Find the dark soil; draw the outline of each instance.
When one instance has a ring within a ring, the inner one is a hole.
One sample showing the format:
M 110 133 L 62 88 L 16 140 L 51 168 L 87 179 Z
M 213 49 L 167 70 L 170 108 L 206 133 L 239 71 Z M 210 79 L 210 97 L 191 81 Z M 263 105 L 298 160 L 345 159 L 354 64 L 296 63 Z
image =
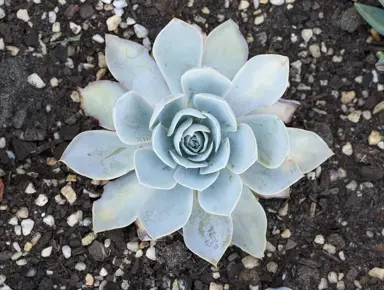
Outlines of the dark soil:
M 0 167 L 5 173 L 2 178 L 5 188 L 0 207 L 0 289 L 7 289 L 2 283 L 15 290 L 81 289 L 86 283 L 85 278 L 88 273 L 95 277 L 94 289 L 132 289 L 208 289 L 211 282 L 230 285 L 230 289 L 263 289 L 285 285 L 296 290 L 317 289 L 321 279 L 333 271 L 339 275 L 339 285 L 328 283 L 330 289 L 358 289 L 358 283 L 366 290 L 384 289 L 384 282 L 369 276 L 368 271 L 374 267 L 384 268 L 384 152 L 379 147 L 368 145 L 367 139 L 373 129 L 384 135 L 384 112 L 374 115 L 368 120 L 362 117 L 357 124 L 345 119 L 339 95 L 344 91 L 355 91 L 358 102 L 347 105 L 346 110 L 372 110 L 376 104 L 384 99 L 384 92 L 378 91 L 378 84 L 384 84 L 384 75 L 378 75 L 378 83 L 374 74 L 375 51 L 382 43 L 366 44 L 370 29 L 358 17 L 341 16 L 354 2 L 345 0 L 296 0 L 289 11 L 286 4 L 277 7 L 270 4 L 260 6 L 267 19 L 259 26 L 254 25 L 253 5 L 244 12 L 238 10 L 239 1 L 231 0 L 228 8 L 223 7 L 225 1 L 209 0 L 195 0 L 191 8 L 185 0 L 132 0 L 124 12 L 123 20 L 130 16 L 149 30 L 149 37 L 152 43 L 158 33 L 173 16 L 193 22 L 197 15 L 205 18 L 205 24 L 197 23 L 207 33 L 219 24 L 217 14 L 236 20 L 245 36 L 252 36 L 254 40 L 250 45 L 250 56 L 262 53 L 277 53 L 289 56 L 291 63 L 301 60 L 300 81 L 293 67 L 291 85 L 284 97 L 303 101 L 293 120 L 292 126 L 314 130 L 324 138 L 336 155 L 322 165 L 321 175 L 315 180 L 304 179 L 294 186 L 289 200 L 261 200 L 268 216 L 267 238 L 271 244 L 259 266 L 253 269 L 245 269 L 241 260 L 247 254 L 235 247 L 229 248 L 217 267 L 221 277 L 214 279 L 212 273 L 216 270 L 186 249 L 178 233 L 155 243 L 157 261 L 150 260 L 144 255 L 139 258 L 127 250 L 127 242 L 137 241 L 135 226 L 99 234 L 91 246 L 82 246 L 81 239 L 91 231 L 91 225 L 85 223 L 71 227 L 67 223 L 67 217 L 78 210 L 83 211 L 83 220 L 91 217 L 92 203 L 103 188 L 78 175 L 72 185 L 78 195 L 74 205 L 59 204 L 55 198 L 65 184 L 69 171 L 63 164 L 47 165 L 47 157 L 59 158 L 71 139 L 81 131 L 97 128 L 97 123 L 83 116 L 77 103 L 70 98 L 72 92 L 96 79 L 98 53 L 104 51 L 104 45 L 91 40 L 93 35 L 107 33 L 106 20 L 114 11 L 96 10 L 96 1 L 67 0 L 64 6 L 53 0 L 42 0 L 40 4 L 18 0 L 6 0 L 3 6 L 6 16 L 0 20 L 0 36 L 7 46 L 15 46 L 21 50 L 15 57 L 5 50 L 0 51 L 0 136 L 6 139 L 6 147 L 0 150 Z M 35 222 L 32 233 L 26 236 L 16 234 L 14 225 L 8 223 L 21 207 L 29 208 L 29 218 Z M 57 43 L 50 43 L 52 24 L 41 17 L 58 6 L 57 20 L 60 24 L 62 34 Z M 27 83 L 27 76 L 35 72 L 47 83 L 45 88 L 38 90 Z M 326 44 L 328 53 L 322 53 L 320 58 L 313 58 L 308 51 L 309 44 Z M 306 48 L 300 32 L 306 28 L 320 28 L 322 33 L 313 36 Z M 63 41 L 74 35 L 69 28 L 70 21 L 89 28 L 81 30 L 81 40 Z M 314 242 L 316 235 L 323 235 L 326 243 L 336 247 L 336 254 L 328 253 L 322 245 Z M 19 9 L 27 9 L 34 27 L 18 19 L 15 15 Z M 15 243 L 19 243 L 23 253 L 19 260 L 26 259 L 27 265 L 20 265 L 10 257 L 16 253 Z M 24 250 L 24 246 L 38 232 L 42 236 L 29 252 Z M 39 194 L 46 194 L 50 200 L 42 208 L 34 203 Z M 341 149 L 348 141 L 353 145 L 353 155 L 344 155 Z M 69 260 L 64 257 L 61 248 L 68 244 L 73 251 Z M 52 215 L 56 223 L 51 228 L 42 221 L 48 215 Z M 135 41 L 134 29 L 130 26 L 119 30 L 117 34 L 130 33 Z M 41 250 L 53 246 L 52 254 L 48 257 L 41 257 Z M 33 194 L 23 193 L 30 182 L 38 191 Z M 288 239 L 282 238 L 279 233 L 288 228 L 293 235 Z M 51 87 L 50 80 L 54 77 L 60 81 L 58 87 Z M 86 267 L 83 271 L 76 270 L 75 265 L 82 261 Z M 81 64 L 89 62 L 96 66 L 86 71 Z M 289 209 L 287 215 L 277 212 L 287 204 Z M 39 35 L 46 46 L 47 53 L 43 55 Z M 66 65 L 68 56 L 73 60 L 73 69 Z M 278 263 L 276 272 L 271 272 L 271 262 Z M 114 276 L 119 267 L 125 273 L 121 276 Z M 342 62 L 333 62 L 333 56 L 342 57 Z M 103 267 L 108 272 L 106 276 L 98 275 Z M 203 14 L 201 10 L 206 6 L 211 14 Z M 298 42 L 291 42 L 292 33 L 297 36 Z M 345 187 L 355 181 L 356 188 Z M 361 75 L 362 83 L 354 81 Z M 104 79 L 111 78 L 108 71 Z

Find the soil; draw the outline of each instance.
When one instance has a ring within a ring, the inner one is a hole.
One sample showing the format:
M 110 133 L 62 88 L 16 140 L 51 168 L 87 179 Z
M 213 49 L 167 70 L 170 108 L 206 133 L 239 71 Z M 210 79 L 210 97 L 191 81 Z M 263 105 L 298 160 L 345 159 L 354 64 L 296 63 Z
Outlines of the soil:
M 58 159 L 72 138 L 82 131 L 98 128 L 97 123 L 81 113 L 79 104 L 71 99 L 72 92 L 94 80 L 98 67 L 98 53 L 104 51 L 104 44 L 91 40 L 94 35 L 107 33 L 106 19 L 113 15 L 113 11 L 97 10 L 97 1 L 38 1 L 6 0 L 1 7 L 6 15 L 0 22 L 0 36 L 7 46 L 16 46 L 20 50 L 15 57 L 6 49 L 0 51 L 0 135 L 5 141 L 0 150 L 0 165 L 4 187 L 3 199 L 0 203 L 0 289 L 80 289 L 85 287 L 90 274 L 95 280 L 90 289 L 224 289 L 261 289 L 286 286 L 296 290 L 317 289 L 322 278 L 328 281 L 328 289 L 358 289 L 375 290 L 384 289 L 384 281 L 367 275 L 373 267 L 384 268 L 384 150 L 368 144 L 368 137 L 373 129 L 384 135 L 384 112 L 368 116 L 375 105 L 384 99 L 384 77 L 375 71 L 375 51 L 383 44 L 379 41 L 368 43 L 369 27 L 350 9 L 354 2 L 345 0 L 296 0 L 289 10 L 289 3 L 278 6 L 266 3 L 259 6 L 266 19 L 261 25 L 254 25 L 255 16 L 252 0 L 249 9 L 238 11 L 239 1 L 195 0 L 190 8 L 185 0 L 130 0 L 122 18 L 131 17 L 149 30 L 149 38 L 152 43 L 160 30 L 174 17 L 195 23 L 207 33 L 219 24 L 218 17 L 231 18 L 238 23 L 242 32 L 249 39 L 250 56 L 262 53 L 277 53 L 287 55 L 292 63 L 300 61 L 301 69 L 291 68 L 291 82 L 284 98 L 299 100 L 302 104 L 290 125 L 315 131 L 323 137 L 336 154 L 317 171 L 318 178 L 305 178 L 293 186 L 290 200 L 260 200 L 268 215 L 267 238 L 269 242 L 265 258 L 254 269 L 245 269 L 241 259 L 248 255 L 235 247 L 229 248 L 216 269 L 187 250 L 179 233 L 155 242 L 156 260 L 146 258 L 147 243 L 140 244 L 144 252 L 143 256 L 127 251 L 127 243 L 137 241 L 135 226 L 98 234 L 92 245 L 82 245 L 82 238 L 91 232 L 90 220 L 92 203 L 102 192 L 102 187 L 81 176 L 71 183 L 78 197 L 73 205 L 60 202 L 60 189 L 65 185 L 69 170 L 63 164 L 46 162 L 52 157 Z M 13 224 L 11 220 L 23 206 L 28 210 L 28 218 L 34 221 L 32 233 L 25 236 L 18 232 L 22 217 Z M 56 8 L 62 35 L 52 43 L 52 27 L 47 14 Z M 34 88 L 27 81 L 27 77 L 36 72 L 47 85 L 41 89 Z M 81 223 L 70 228 L 66 218 L 78 210 L 82 211 Z M 354 91 L 356 98 L 351 104 L 341 105 L 341 92 Z M 141 42 L 135 35 L 132 26 L 118 30 L 117 34 Z M 313 57 L 309 51 L 310 45 L 326 46 L 320 57 Z M 82 26 L 81 37 L 77 40 L 69 27 L 70 21 Z M 316 31 L 307 45 L 300 36 L 304 28 Z M 31 25 L 17 18 L 17 11 L 27 8 Z M 356 124 L 345 117 L 355 110 L 364 112 Z M 34 204 L 39 194 L 45 194 L 49 201 L 43 206 Z M 344 154 L 342 148 L 348 141 L 354 150 L 351 155 Z M 62 249 L 67 244 L 71 249 L 71 257 L 65 258 Z M 54 226 L 49 226 L 42 220 L 50 215 L 54 218 Z M 52 245 L 52 254 L 43 258 L 41 251 Z M 31 195 L 24 192 L 31 182 L 37 191 Z M 28 250 L 28 244 L 37 233 L 41 238 Z M 279 235 L 287 228 L 292 235 L 287 239 Z M 59 80 L 58 86 L 51 87 L 51 78 Z M 84 63 L 94 64 L 93 68 L 84 69 Z M 108 71 L 102 79 L 112 79 Z M 365 3 L 377 5 L 376 1 L 360 1 Z M 204 7 L 209 8 L 209 15 L 202 12 Z M 331 280 L 335 273 L 338 281 Z M 85 267 L 79 271 L 79 263 Z

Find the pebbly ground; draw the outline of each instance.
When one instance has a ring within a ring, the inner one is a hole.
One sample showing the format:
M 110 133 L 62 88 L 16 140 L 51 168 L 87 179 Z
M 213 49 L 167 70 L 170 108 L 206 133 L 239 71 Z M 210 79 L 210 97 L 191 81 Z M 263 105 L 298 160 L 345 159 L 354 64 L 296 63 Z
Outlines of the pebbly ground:
M 384 267 L 384 144 L 379 138 L 383 133 L 384 112 L 376 105 L 384 100 L 384 77 L 375 70 L 375 51 L 384 44 L 379 39 L 373 40 L 367 27 L 351 8 L 353 3 L 346 0 L 288 0 L 279 6 L 260 0 L 260 7 L 256 10 L 253 1 L 223 0 L 127 0 L 128 6 L 115 12 L 123 14 L 119 25 L 109 1 L 81 0 L 0 0 L 0 173 L 4 186 L 0 210 L 0 289 L 80 289 L 84 288 L 109 290 L 120 289 L 242 289 L 261 290 L 284 285 L 296 290 L 331 289 L 356 289 L 375 290 L 384 289 L 384 277 L 379 275 Z M 335 156 L 294 186 L 289 200 L 261 200 L 268 216 L 268 244 L 265 258 L 261 261 L 254 260 L 236 247 L 229 248 L 216 269 L 186 250 L 179 233 L 151 244 L 138 241 L 135 226 L 94 235 L 91 228 L 91 205 L 103 193 L 100 183 L 75 175 L 57 161 L 72 138 L 82 131 L 97 128 L 97 123 L 81 114 L 76 88 L 100 78 L 111 79 L 105 65 L 103 36 L 107 31 L 107 24 L 118 27 L 114 33 L 150 46 L 157 34 L 173 16 L 192 22 L 208 32 L 225 19 L 232 18 L 238 23 L 249 44 L 251 56 L 261 53 L 278 53 L 288 55 L 291 61 L 290 87 L 284 97 L 302 101 L 291 125 L 312 130 L 321 135 L 335 152 Z M 269 0 L 277 5 L 282 0 Z

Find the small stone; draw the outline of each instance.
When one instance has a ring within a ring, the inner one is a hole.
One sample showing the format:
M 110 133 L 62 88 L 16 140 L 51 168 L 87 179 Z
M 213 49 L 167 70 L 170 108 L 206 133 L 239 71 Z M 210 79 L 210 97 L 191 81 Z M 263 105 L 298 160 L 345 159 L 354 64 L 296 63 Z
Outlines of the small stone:
M 141 249 L 137 251 L 135 255 L 136 258 L 139 258 L 143 256 L 143 249 L 142 251 Z
M 36 205 L 41 207 L 47 204 L 48 200 L 48 197 L 44 194 L 39 194 L 39 195 L 35 201 L 35 203 Z
M 383 138 L 383 136 L 381 136 L 380 132 L 373 130 L 370 134 L 368 138 L 368 141 L 369 145 L 377 145 Z
M 368 110 L 364 110 L 362 114 L 364 119 L 369 120 L 372 118 L 372 115 L 370 111 Z
M 0 140 L 0 149 L 1 149 L 5 148 L 6 144 L 6 141 L 4 137 L 1 137 Z
M 284 4 L 285 2 L 285 0 L 270 0 L 270 3 L 273 5 L 279 6 Z
M 105 250 L 104 245 L 100 242 L 96 240 L 92 242 L 88 248 L 88 251 L 92 258 L 97 261 L 103 261 L 107 256 L 107 254 Z
M 209 290 L 224 290 L 224 289 L 223 285 L 212 282 L 211 281 L 209 288 Z
M 95 12 L 93 6 L 90 4 L 83 4 L 85 5 L 81 5 L 80 8 L 79 13 L 81 18 L 86 19 L 90 18 L 94 13 Z
M 301 36 L 306 43 L 309 42 L 313 35 L 313 33 L 312 29 L 303 29 L 301 32 Z
M 24 219 L 28 217 L 29 213 L 29 212 L 28 208 L 24 207 L 22 207 L 16 212 L 16 216 L 20 219 Z
M 377 114 L 383 110 L 384 110 L 384 101 L 382 101 L 374 107 L 373 112 L 374 115 Z
M 3 8 L 0 8 L 0 19 L 3 19 L 6 15 L 6 14 Z
M 245 0 L 241 0 L 238 6 L 238 10 L 243 10 L 247 9 L 250 5 L 250 4 L 249 2 Z
M 44 217 L 43 222 L 47 225 L 51 227 L 53 227 L 55 223 L 54 217 L 51 215 L 46 215 L 48 216 Z
M 46 85 L 43 81 L 38 74 L 34 73 L 30 75 L 29 75 L 27 79 L 27 81 L 28 83 L 36 88 L 40 89 L 45 87 Z
M 347 116 L 348 120 L 349 120 L 354 123 L 358 123 L 360 119 L 362 112 L 358 110 L 352 112 Z
M 16 263 L 18 266 L 23 266 L 27 264 L 28 263 L 26 259 L 19 259 L 21 260 L 17 260 Z
M 73 33 L 74 34 L 76 35 L 80 33 L 81 29 L 81 26 L 74 23 L 75 22 L 70 22 L 69 24 L 70 28 Z
M 358 27 L 362 24 L 362 19 L 354 7 L 344 10 L 341 16 L 340 23 L 340 27 L 344 30 L 350 33 L 352 33 L 356 31 Z
M 149 247 L 146 252 L 146 257 L 150 259 L 150 260 L 154 260 L 155 262 L 156 258 L 156 249 L 153 247 Z
M 69 259 L 71 256 L 71 249 L 68 245 L 64 245 L 62 248 L 62 252 L 64 257 L 67 259 Z
M 126 21 L 127 25 L 131 25 L 129 26 L 136 24 L 136 22 L 133 18 L 129 17 L 126 19 Z
M 320 290 L 327 289 L 328 287 L 328 283 L 327 279 L 323 278 L 322 277 L 318 286 L 318 290 Z
M 66 199 L 71 205 L 76 201 L 77 197 L 76 193 L 73 189 L 70 184 L 68 184 L 62 188 L 61 191 L 61 192 Z
M 262 14 L 257 16 L 256 15 L 254 22 L 255 25 L 259 25 L 263 23 L 265 19 L 264 15 Z
M 93 232 L 88 233 L 85 237 L 83 237 L 81 241 L 83 246 L 87 246 L 91 244 L 96 238 L 96 234 Z
M 122 20 L 120 16 L 114 15 L 110 17 L 109 17 L 106 22 L 107 24 L 108 31 L 112 31 L 116 29 L 118 27 Z
M 384 268 L 375 267 L 371 269 L 368 273 L 369 276 L 380 279 L 380 280 L 384 280 Z
M 288 213 L 288 202 L 284 204 L 278 211 L 278 215 L 281 216 L 286 216 Z
M 278 268 L 278 264 L 275 262 L 270 262 L 265 266 L 267 267 L 267 271 L 271 273 L 276 273 Z
M 291 237 L 291 233 L 289 229 L 285 229 L 281 234 L 280 236 L 283 238 L 287 239 Z
M 382 141 L 377 144 L 377 145 L 379 148 L 384 150 L 384 141 Z
M 259 266 L 259 260 L 256 258 L 252 256 L 248 255 L 241 260 L 243 264 L 246 269 L 251 269 L 255 268 Z
M 356 95 L 355 91 L 343 91 L 341 94 L 341 102 L 342 104 L 346 104 L 350 103 L 355 99 Z
M 26 9 L 19 9 L 16 14 L 17 18 L 25 22 L 28 22 L 30 19 L 28 12 Z
M 127 245 L 127 249 L 133 252 L 137 252 L 140 249 L 139 244 L 138 242 L 128 242 Z
M 82 262 L 78 262 L 77 264 L 76 262 L 75 269 L 78 271 L 84 271 L 86 269 L 86 265 Z
M 335 272 L 330 272 L 328 275 L 328 281 L 332 284 L 336 284 L 338 280 L 337 275 Z
M 41 252 L 41 256 L 44 257 L 49 257 L 51 255 L 53 247 L 52 246 L 48 246 L 50 247 L 44 248 Z
M 346 144 L 342 146 L 342 151 L 345 155 L 350 156 L 353 154 L 353 150 L 352 146 L 350 142 L 347 142 Z
M 52 77 L 54 78 L 51 78 L 50 83 L 51 87 L 57 87 L 59 83 L 58 79 L 56 77 Z
M 76 91 L 72 91 L 71 96 L 72 101 L 76 103 L 79 103 L 80 101 L 80 96 L 78 92 Z
M 10 54 L 13 56 L 15 56 L 19 53 L 20 49 L 15 46 L 9 45 L 7 46 L 6 47 L 7 51 L 11 53 Z
M 209 11 L 208 7 L 205 7 L 201 10 L 203 14 L 210 14 L 210 9 Z
M 333 245 L 326 243 L 325 245 L 324 243 L 323 249 L 329 253 L 330 254 L 335 254 L 336 252 L 336 247 Z
M 22 232 L 24 236 L 26 236 L 30 234 L 34 226 L 34 221 L 30 219 L 26 219 L 21 222 Z
M 8 224 L 12 225 L 16 226 L 14 225 L 18 225 L 18 220 L 16 216 L 12 217 L 8 222 Z
M 337 290 L 345 290 L 345 285 L 344 281 L 338 281 L 336 287 Z
M 139 24 L 135 24 L 134 26 L 134 30 L 137 37 L 143 39 L 141 38 L 146 38 L 148 35 L 148 29 L 143 26 Z
M 95 42 L 100 43 L 104 43 L 105 41 L 103 37 L 99 34 L 95 34 L 92 38 Z
M 94 277 L 92 275 L 88 273 L 85 278 L 86 283 L 84 284 L 88 287 L 91 287 L 94 283 Z
M 103 277 L 107 276 L 108 274 L 108 272 L 104 267 L 100 269 L 99 275 Z
M 309 46 L 309 50 L 311 54 L 314 58 L 320 58 L 321 56 L 320 46 L 317 44 L 313 44 Z
M 69 216 L 68 216 L 67 220 L 67 224 L 71 227 L 73 227 L 80 222 L 83 218 L 83 212 L 80 210 L 77 211 Z

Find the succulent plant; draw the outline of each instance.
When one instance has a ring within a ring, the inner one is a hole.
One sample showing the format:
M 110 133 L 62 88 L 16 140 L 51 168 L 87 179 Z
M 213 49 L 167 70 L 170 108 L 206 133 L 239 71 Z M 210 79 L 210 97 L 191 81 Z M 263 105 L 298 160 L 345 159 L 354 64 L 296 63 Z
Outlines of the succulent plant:
M 280 100 L 288 85 L 289 61 L 287 57 L 273 54 L 256 56 L 248 60 L 248 46 L 238 27 L 231 19 L 216 27 L 205 39 L 199 29 L 175 18 L 158 35 L 153 46 L 153 59 L 142 45 L 111 35 L 106 35 L 106 59 L 109 70 L 119 82 L 97 81 L 80 90 L 84 112 L 98 119 L 100 126 L 108 130 L 86 131 L 75 137 L 63 154 L 61 161 L 79 174 L 98 180 L 114 180 L 105 185 L 102 197 L 93 203 L 93 227 L 95 232 L 124 227 L 136 221 L 140 224 L 140 236 L 158 239 L 181 229 L 186 245 L 190 250 L 209 262 L 216 265 L 229 245 L 236 245 L 251 255 L 262 258 L 266 243 L 266 215 L 255 194 L 266 197 L 287 196 L 290 186 L 334 154 L 317 134 L 305 130 L 286 127 L 283 121 L 289 121 L 298 105 L 296 101 Z
M 376 31 L 382 35 L 384 35 L 384 10 L 377 7 L 372 6 L 359 3 L 354 3 L 355 7 L 358 12 L 364 19 L 367 23 L 373 27 Z M 384 5 L 384 0 L 379 0 L 379 1 L 383 7 Z

